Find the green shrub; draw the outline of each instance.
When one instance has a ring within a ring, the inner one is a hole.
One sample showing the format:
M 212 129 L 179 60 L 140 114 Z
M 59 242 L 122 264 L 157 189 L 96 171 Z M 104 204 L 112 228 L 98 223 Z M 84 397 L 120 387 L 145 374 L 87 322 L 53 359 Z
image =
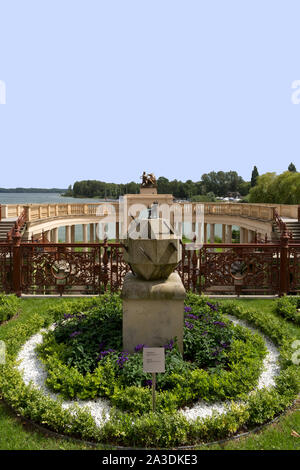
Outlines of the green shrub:
M 18 313 L 20 310 L 20 300 L 17 296 L 13 295 L 10 295 L 0 294 L 0 324 L 3 322 L 8 320 Z
M 279 299 L 276 302 L 275 306 L 274 311 L 282 316 L 287 319 L 292 321 L 297 324 L 300 325 L 300 296 L 284 296 Z

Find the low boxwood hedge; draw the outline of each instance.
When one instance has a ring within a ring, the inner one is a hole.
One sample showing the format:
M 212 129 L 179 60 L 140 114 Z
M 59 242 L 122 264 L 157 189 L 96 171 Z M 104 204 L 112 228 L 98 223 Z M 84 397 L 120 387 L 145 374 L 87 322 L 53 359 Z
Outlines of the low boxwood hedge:
M 138 416 L 113 408 L 109 420 L 98 428 L 89 412 L 81 409 L 75 403 L 73 409 L 64 409 L 61 400 L 53 400 L 31 385 L 25 385 L 21 374 L 16 368 L 16 356 L 23 344 L 43 327 L 49 326 L 55 319 L 55 309 L 50 309 L 46 312 L 34 312 L 23 321 L 21 317 L 0 328 L 0 338 L 7 343 L 7 361 L 5 365 L 0 365 L 0 388 L 2 397 L 20 414 L 55 431 L 89 440 L 127 446 L 150 447 L 169 447 L 194 444 L 229 437 L 240 430 L 244 430 L 263 423 L 273 418 L 293 402 L 300 390 L 299 375 L 299 367 L 292 363 L 291 357 L 293 350 L 291 345 L 296 338 L 291 335 L 290 331 L 280 319 L 275 319 L 274 315 L 246 309 L 231 303 L 220 307 L 221 311 L 241 318 L 256 326 L 274 341 L 281 353 L 281 371 L 276 380 L 276 385 L 268 389 L 257 390 L 243 397 L 243 402 L 229 404 L 227 413 L 206 418 L 198 418 L 191 422 L 178 411 L 159 411 L 155 413 L 150 411 Z M 64 301 L 66 310 L 77 312 L 76 301 L 71 305 Z M 97 299 L 88 301 L 97 303 Z
M 20 300 L 17 296 L 13 295 L 10 295 L 0 294 L 0 324 L 8 320 L 18 313 L 20 309 Z
M 283 296 L 277 300 L 274 309 L 274 311 L 286 319 L 291 321 L 295 323 L 296 324 L 300 325 L 300 296 Z

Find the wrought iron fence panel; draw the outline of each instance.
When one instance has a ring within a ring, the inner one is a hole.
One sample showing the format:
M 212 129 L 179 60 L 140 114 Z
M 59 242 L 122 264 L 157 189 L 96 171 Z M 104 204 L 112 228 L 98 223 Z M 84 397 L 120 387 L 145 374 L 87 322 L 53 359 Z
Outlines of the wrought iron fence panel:
M 12 248 L 10 244 L 1 244 L 0 247 L 0 291 L 3 292 L 8 293 L 12 292 L 12 287 L 13 265 L 13 259 Z
M 289 293 L 295 294 L 300 292 L 300 245 L 294 244 L 289 246 L 288 255 L 288 267 L 289 271 L 288 273 L 289 289 L 288 287 Z

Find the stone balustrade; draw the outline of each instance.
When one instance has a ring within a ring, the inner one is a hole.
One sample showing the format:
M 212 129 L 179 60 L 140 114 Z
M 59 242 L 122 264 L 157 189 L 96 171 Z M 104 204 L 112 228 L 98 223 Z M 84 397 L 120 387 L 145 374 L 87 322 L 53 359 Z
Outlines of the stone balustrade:
M 268 240 L 272 238 L 274 215 L 275 207 L 279 216 L 294 219 L 298 219 L 299 206 L 295 205 L 253 204 L 229 203 L 191 203 L 179 202 L 173 206 L 174 214 L 181 215 L 177 220 L 176 227 L 181 233 L 183 223 L 179 220 L 192 222 L 192 231 L 199 235 L 202 230 L 204 243 L 209 241 L 214 244 L 215 236 L 215 224 L 222 224 L 222 242 L 232 243 L 232 226 L 240 226 L 240 243 L 253 243 L 256 238 L 263 239 L 267 236 Z M 43 232 L 49 241 L 57 242 L 58 238 L 57 229 L 65 226 L 65 241 L 74 241 L 74 225 L 82 225 L 83 241 L 87 242 L 88 238 L 92 241 L 100 238 L 97 234 L 101 233 L 100 239 L 104 236 L 103 224 L 110 222 L 116 222 L 116 236 L 118 240 L 121 228 L 119 201 L 113 202 L 74 203 L 56 204 L 29 204 L 25 205 L 15 204 L 7 204 L 1 205 L 1 211 L 2 219 L 18 218 L 25 209 L 26 231 L 23 238 L 29 239 L 33 236 L 40 236 Z M 155 195 L 156 199 L 161 198 L 163 204 L 172 204 L 173 199 L 171 195 L 165 200 L 163 195 Z M 199 210 L 204 212 L 204 224 L 202 229 L 198 218 Z M 140 194 L 140 204 L 145 203 Z M 89 225 L 89 238 L 87 235 Z M 130 206 L 133 201 L 128 201 Z
M 87 215 L 96 216 L 98 206 L 103 206 L 102 215 L 108 215 L 112 206 L 118 214 L 119 202 L 111 202 L 111 203 L 63 204 L 30 204 L 26 205 L 14 204 L 5 204 L 1 205 L 1 211 L 2 219 L 19 217 L 25 207 L 26 213 L 26 221 L 29 222 L 49 218 L 58 217 Z M 266 204 L 252 204 L 230 203 L 201 203 L 204 207 L 204 215 L 229 216 L 243 217 L 269 221 L 273 220 L 274 209 L 275 207 L 280 217 L 290 218 L 298 219 L 298 205 Z M 178 207 L 183 206 L 185 211 L 190 211 L 194 214 L 196 211 L 197 203 L 179 203 Z

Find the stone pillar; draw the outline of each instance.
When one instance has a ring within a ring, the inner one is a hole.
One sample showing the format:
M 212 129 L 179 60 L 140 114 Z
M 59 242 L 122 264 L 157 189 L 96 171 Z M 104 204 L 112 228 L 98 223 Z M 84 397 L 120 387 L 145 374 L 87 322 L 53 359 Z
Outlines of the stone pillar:
M 203 243 L 204 241 L 202 237 L 202 229 L 203 225 L 201 221 L 199 224 L 198 222 L 197 231 L 197 243 Z
M 244 243 L 244 231 L 242 227 L 240 227 L 240 243 Z
M 99 240 L 103 241 L 104 239 L 104 225 L 103 223 L 99 223 L 99 230 L 98 237 L 99 235 Z
M 54 243 L 58 243 L 58 228 L 53 228 L 51 231 L 51 242 Z
M 70 243 L 71 239 L 71 227 L 69 226 L 65 226 L 65 241 L 66 243 Z
M 251 230 L 249 230 L 248 242 L 250 243 L 254 243 L 255 241 L 255 231 Z
M 227 228 L 226 224 L 222 224 L 222 243 L 226 243 L 226 226 Z
M 95 239 L 96 243 L 99 243 L 100 240 L 99 240 L 101 236 L 100 233 L 100 225 L 101 224 L 98 223 L 94 224 L 95 228 Z
M 94 224 L 92 223 L 89 224 L 90 239 L 90 243 L 94 243 Z
M 73 225 L 71 227 L 71 243 L 75 243 L 75 227 L 77 226 Z
M 123 300 L 123 349 L 132 353 L 138 344 L 144 344 L 149 347 L 162 347 L 177 336 L 179 350 L 183 353 L 183 336 L 184 306 L 185 290 L 179 275 L 177 273 L 173 273 L 166 279 L 151 281 L 146 281 L 135 276 L 131 273 L 127 273 L 125 277 L 121 296 Z
M 212 224 L 211 222 L 210 227 L 210 242 L 212 245 L 215 241 L 215 224 Z
M 83 242 L 86 243 L 88 242 L 88 225 L 86 224 L 82 224 L 83 238 Z
M 232 225 L 227 225 L 226 228 L 227 228 L 226 233 L 226 242 L 228 243 L 232 243 Z
M 241 227 L 240 228 L 240 243 L 248 243 L 248 229 Z

